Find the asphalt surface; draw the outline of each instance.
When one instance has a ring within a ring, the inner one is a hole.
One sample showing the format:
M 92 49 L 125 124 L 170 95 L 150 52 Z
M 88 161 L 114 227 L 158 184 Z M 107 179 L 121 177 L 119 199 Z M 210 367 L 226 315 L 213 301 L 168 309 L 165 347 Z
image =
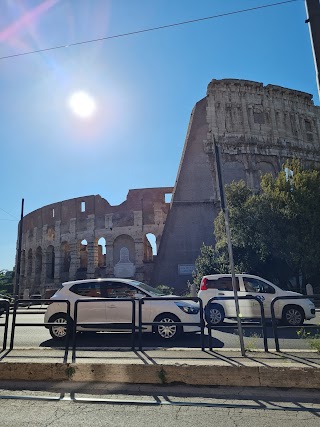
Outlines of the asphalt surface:
M 318 391 L 286 390 L 243 387 L 226 387 L 146 386 L 137 386 L 113 384 L 92 384 L 88 385 L 80 383 L 32 383 L 0 383 L 0 408 L 1 426 L 6 427 L 31 425 L 46 427 L 74 426 L 81 427 L 99 426 L 136 427 L 146 426 L 161 427 L 167 425 L 171 427 L 206 426 L 213 425 L 219 427 L 271 427 L 278 425 L 285 427 L 300 427 L 305 424 L 309 427 L 319 427 L 320 400 Z

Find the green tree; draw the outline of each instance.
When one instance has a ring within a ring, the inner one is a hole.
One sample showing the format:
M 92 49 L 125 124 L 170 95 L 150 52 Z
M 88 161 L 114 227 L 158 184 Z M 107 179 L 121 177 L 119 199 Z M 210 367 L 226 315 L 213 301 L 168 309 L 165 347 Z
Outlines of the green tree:
M 318 284 L 317 280 L 320 272 L 320 214 L 320 172 L 316 170 L 303 170 L 298 161 L 294 161 L 286 164 L 281 172 L 275 178 L 270 174 L 263 176 L 261 182 L 261 189 L 259 193 L 255 193 L 247 187 L 243 181 L 226 185 L 226 194 L 229 211 L 230 223 L 235 266 L 236 272 L 245 272 L 260 275 L 284 287 L 295 276 L 299 289 L 303 290 L 308 282 L 314 285 Z M 211 252 L 202 252 L 197 260 L 194 276 L 198 285 L 199 277 L 204 270 L 202 266 L 206 266 L 206 271 L 211 271 L 224 272 L 228 269 L 228 255 L 224 219 L 221 211 L 215 221 L 214 228 L 216 240 L 215 249 L 211 248 Z
M 13 292 L 13 283 L 14 273 L 13 271 L 1 270 L 0 271 L 0 293 L 5 295 L 12 294 Z

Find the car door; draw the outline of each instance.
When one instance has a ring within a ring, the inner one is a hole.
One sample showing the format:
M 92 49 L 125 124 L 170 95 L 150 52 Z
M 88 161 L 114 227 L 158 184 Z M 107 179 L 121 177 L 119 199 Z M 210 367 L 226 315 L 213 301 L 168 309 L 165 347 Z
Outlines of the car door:
M 95 324 L 102 323 L 106 323 L 106 303 L 98 300 L 101 298 L 101 291 L 99 282 L 85 282 L 83 283 L 75 284 L 69 289 L 75 296 L 75 300 L 91 300 L 88 302 L 81 302 L 77 304 L 78 309 L 77 320 L 78 323 L 91 323 L 93 329 Z M 89 326 L 84 326 L 85 328 L 89 328 Z
M 141 295 L 142 292 L 136 288 L 124 282 L 120 282 L 105 282 L 101 284 L 101 288 L 103 297 L 106 298 L 119 299 L 119 301 L 113 300 L 106 303 L 106 312 L 107 322 L 114 323 L 112 329 L 131 329 L 132 321 L 132 303 L 129 301 L 121 301 L 122 298 L 130 298 L 134 299 L 139 294 Z M 135 303 L 136 317 L 136 326 L 138 323 L 138 302 Z
M 276 296 L 276 291 L 274 287 L 267 283 L 259 279 L 255 278 L 247 277 L 243 277 L 243 282 L 246 294 L 254 296 L 260 299 L 263 303 L 265 315 L 266 318 L 271 318 L 271 303 L 272 299 Z M 247 303 L 248 309 L 245 317 L 260 318 L 261 314 L 260 304 L 256 301 L 253 300 L 249 301 L 249 299 Z
M 214 296 L 220 298 L 228 297 L 228 299 L 220 299 L 222 300 L 217 299 L 216 302 L 222 305 L 224 309 L 226 317 L 236 317 L 236 309 L 234 297 L 234 293 L 232 283 L 232 276 L 223 276 L 211 281 L 210 279 L 210 283 L 207 282 L 209 289 L 215 289 Z M 240 278 L 236 277 L 236 288 L 238 292 L 238 296 L 242 295 L 241 294 L 239 286 L 239 279 Z M 239 301 L 240 313 L 242 306 L 242 301 Z

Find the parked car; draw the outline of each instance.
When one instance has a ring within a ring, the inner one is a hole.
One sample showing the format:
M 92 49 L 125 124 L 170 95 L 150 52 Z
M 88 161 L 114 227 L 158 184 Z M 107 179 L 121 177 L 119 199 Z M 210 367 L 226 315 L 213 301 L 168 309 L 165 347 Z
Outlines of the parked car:
M 198 297 L 202 299 L 205 312 L 206 321 L 212 325 L 218 326 L 223 322 L 225 318 L 236 318 L 235 299 L 227 300 L 220 300 L 212 301 L 209 305 L 208 302 L 212 297 L 234 297 L 231 275 L 223 274 L 206 275 L 202 279 Z M 265 317 L 271 319 L 271 302 L 275 297 L 282 296 L 303 296 L 297 292 L 286 291 L 281 289 L 272 283 L 260 277 L 247 274 L 236 274 L 236 284 L 239 297 L 250 295 L 260 298 L 264 305 Z M 296 326 L 302 325 L 304 321 L 315 317 L 315 307 L 312 301 L 308 299 L 279 300 L 275 304 L 275 317 L 287 325 Z M 260 305 L 257 301 L 248 299 L 246 300 L 239 300 L 240 313 L 243 319 L 257 319 L 261 317 Z
M 11 303 L 9 304 L 12 305 L 14 301 L 15 300 L 11 297 L 6 295 L 0 294 L 0 316 L 5 313 L 7 305 L 7 302 Z
M 62 339 L 66 336 L 67 310 L 67 304 L 53 301 L 61 299 L 70 301 L 70 307 L 71 323 L 74 318 L 74 308 L 76 300 L 89 299 L 93 302 L 78 304 L 77 323 L 90 323 L 90 325 L 76 327 L 80 331 L 90 331 L 125 330 L 130 331 L 132 326 L 132 303 L 128 301 L 98 301 L 102 298 L 145 298 L 142 310 L 143 322 L 160 322 L 164 325 L 144 326 L 143 332 L 155 332 L 160 338 L 173 339 L 183 332 L 196 332 L 201 329 L 197 326 L 170 325 L 174 322 L 200 323 L 199 304 L 192 301 L 175 301 L 173 295 L 171 300 L 147 301 L 151 297 L 166 297 L 157 290 L 146 284 L 134 280 L 110 278 L 83 280 L 63 283 L 60 289 L 51 297 L 52 303 L 50 303 L 45 314 L 45 323 L 55 323 L 56 325 L 48 326 L 52 338 Z M 138 304 L 136 304 L 136 319 L 138 319 Z M 100 323 L 114 323 L 109 327 Z M 136 320 L 136 327 L 139 321 Z

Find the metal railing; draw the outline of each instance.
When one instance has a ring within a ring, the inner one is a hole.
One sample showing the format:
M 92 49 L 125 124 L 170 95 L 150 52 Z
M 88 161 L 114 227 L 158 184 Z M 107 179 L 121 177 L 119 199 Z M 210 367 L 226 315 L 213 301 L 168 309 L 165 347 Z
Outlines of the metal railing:
M 67 363 L 68 352 L 69 346 L 69 339 L 71 328 L 70 305 L 70 301 L 62 299 L 55 299 L 54 301 L 49 299 L 30 299 L 28 300 L 22 299 L 15 301 L 13 308 L 12 321 L 11 334 L 9 351 L 13 350 L 14 346 L 15 331 L 16 327 L 22 327 L 29 326 L 27 327 L 52 326 L 57 326 L 57 324 L 53 322 L 41 323 L 32 323 L 22 322 L 16 323 L 17 310 L 19 305 L 32 304 L 45 304 L 62 303 L 67 305 L 67 312 L 66 310 L 67 318 L 67 324 L 66 322 L 67 331 L 65 343 L 63 363 Z M 31 315 L 32 311 L 29 312 Z
M 267 332 L 265 318 L 265 314 L 264 307 L 263 303 L 260 298 L 255 296 L 248 295 L 246 296 L 238 296 L 238 300 L 254 300 L 258 302 L 260 306 L 260 311 L 261 315 L 259 328 L 260 326 L 262 328 L 262 332 L 265 352 L 269 352 L 268 351 Z M 211 351 L 213 347 L 212 344 L 212 329 L 216 329 L 206 318 L 209 338 L 209 348 Z M 207 303 L 206 308 L 214 301 L 223 300 L 234 300 L 234 296 L 222 296 L 220 297 L 214 297 L 210 299 Z M 222 326 L 220 325 L 216 327 L 228 328 L 230 327 L 226 325 Z M 240 317 L 240 321 L 242 320 Z
M 102 330 L 117 325 L 128 325 L 128 322 L 78 322 L 78 308 L 79 304 L 86 303 L 91 303 L 128 302 L 132 303 L 131 314 L 131 321 L 132 345 L 131 347 L 133 351 L 135 348 L 135 332 L 136 328 L 135 321 L 135 299 L 131 298 L 98 298 L 94 299 L 81 299 L 75 301 L 74 314 L 73 326 L 72 343 L 72 362 L 74 363 L 76 360 L 76 332 L 78 326 L 82 327 L 93 328 L 98 326 Z
M 5 351 L 7 346 L 8 329 L 9 323 L 9 318 L 10 302 L 8 301 L 3 301 L 0 303 L 5 305 L 5 311 L 6 315 L 5 317 L 5 321 L 2 325 L 1 323 L 0 326 L 4 326 L 3 339 L 2 347 L 2 351 Z
M 169 326 L 175 326 L 179 327 L 188 326 L 198 326 L 200 329 L 200 342 L 202 351 L 206 350 L 205 349 L 204 340 L 204 326 L 205 324 L 203 316 L 203 305 L 202 300 L 198 297 L 180 297 L 164 296 L 159 297 L 148 297 L 139 299 L 139 336 L 139 350 L 142 350 L 142 330 L 143 326 L 153 326 L 162 325 L 160 326 L 169 325 L 162 322 L 155 322 L 157 321 L 149 322 L 144 322 L 142 319 L 142 306 L 145 302 L 154 301 L 193 301 L 199 303 L 199 307 L 200 321 L 196 322 L 170 322 Z
M 298 325 L 300 326 L 290 325 L 278 326 L 274 307 L 276 302 L 280 300 L 296 300 L 307 299 L 311 300 L 314 298 L 318 298 L 320 297 L 319 293 L 314 295 L 303 295 L 283 296 L 279 296 L 274 298 L 271 302 L 271 313 L 272 325 L 275 343 L 276 351 L 280 353 L 279 337 L 278 332 L 278 328 L 298 328 L 296 327 L 308 328 L 310 329 L 315 327 L 315 325 Z M 288 304 L 293 306 L 296 304 L 292 303 L 294 304 Z M 282 307 L 282 312 L 284 308 L 285 307 Z

